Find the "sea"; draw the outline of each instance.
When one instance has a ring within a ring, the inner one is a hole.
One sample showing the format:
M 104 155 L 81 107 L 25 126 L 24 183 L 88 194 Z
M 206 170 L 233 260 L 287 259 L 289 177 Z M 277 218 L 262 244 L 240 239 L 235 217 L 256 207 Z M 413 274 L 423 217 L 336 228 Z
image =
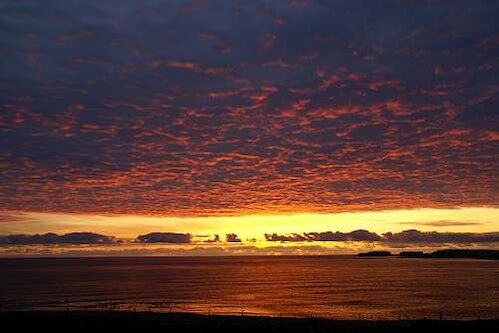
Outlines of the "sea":
M 131 311 L 192 312 L 210 315 L 253 315 L 315 317 L 374 320 L 383 319 L 499 319 L 499 261 L 462 259 L 398 258 L 361 258 L 353 256 L 268 256 L 254 257 L 174 257 L 4 258 L 0 259 L 0 306 L 2 311 L 18 310 L 25 311 L 59 310 L 64 311 Z

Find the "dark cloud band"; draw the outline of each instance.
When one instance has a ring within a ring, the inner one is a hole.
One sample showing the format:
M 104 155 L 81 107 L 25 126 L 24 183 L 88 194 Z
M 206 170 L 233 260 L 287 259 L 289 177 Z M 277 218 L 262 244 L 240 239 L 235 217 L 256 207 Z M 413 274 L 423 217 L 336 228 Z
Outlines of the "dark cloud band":
M 440 232 L 435 231 L 425 232 L 414 230 L 408 230 L 395 233 L 389 232 L 381 235 L 365 230 L 357 230 L 350 232 L 312 232 L 300 234 L 296 233 L 290 234 L 264 234 L 265 241 L 272 242 L 374 242 L 396 245 L 401 244 L 409 245 L 414 244 L 442 244 L 499 243 L 499 232 L 472 233 Z M 75 232 L 62 235 L 53 233 L 30 235 L 8 235 L 0 236 L 0 245 L 56 244 L 109 244 L 123 242 L 115 237 L 86 232 Z M 152 232 L 137 237 L 133 242 L 148 244 L 155 243 L 178 244 L 203 244 L 212 243 L 219 246 L 221 242 L 219 235 L 214 235 L 213 239 L 201 241 L 193 240 L 192 234 L 186 233 L 158 232 Z M 228 233 L 225 240 L 226 243 L 243 243 L 236 233 Z
M 115 237 L 101 235 L 99 234 L 88 232 L 76 232 L 62 235 L 58 235 L 54 233 L 39 234 L 33 235 L 14 235 L 0 236 L 0 244 L 9 245 L 18 245 L 41 244 L 110 244 L 116 241 Z
M 499 243 L 499 232 L 475 233 L 435 232 L 437 231 L 425 232 L 414 230 L 408 230 L 396 233 L 389 232 L 381 235 L 364 230 L 359 230 L 348 233 L 338 232 L 317 232 L 309 233 L 284 235 L 278 234 L 265 234 L 266 241 L 291 242 L 304 242 L 319 241 L 328 242 L 332 241 L 343 242 L 355 242 L 359 241 L 368 242 L 399 243 L 410 244 L 441 243 L 439 244 L 450 243 Z
M 166 243 L 185 244 L 190 243 L 192 238 L 191 234 L 175 233 L 166 233 L 154 232 L 143 235 L 140 235 L 136 238 L 138 242 L 147 243 Z

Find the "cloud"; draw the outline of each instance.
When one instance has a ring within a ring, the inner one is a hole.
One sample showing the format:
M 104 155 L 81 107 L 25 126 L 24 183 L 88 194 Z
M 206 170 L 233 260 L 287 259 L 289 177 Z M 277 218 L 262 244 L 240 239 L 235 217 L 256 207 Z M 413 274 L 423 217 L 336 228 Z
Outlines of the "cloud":
M 407 225 L 421 225 L 437 227 L 444 227 L 463 226 L 472 226 L 483 225 L 483 223 L 478 221 L 459 221 L 441 220 L 437 220 L 439 221 L 419 222 L 401 222 L 398 224 Z
M 19 0 L 0 3 L 1 48 L 0 67 L 0 211 L 20 210 L 41 212 L 177 216 L 241 215 L 274 212 L 311 212 L 326 213 L 430 207 L 498 206 L 497 180 L 499 65 L 497 61 L 499 1 L 430 1 L 414 2 L 381 0 L 360 6 L 352 1 L 277 1 L 209 2 L 185 6 L 184 1 L 84 1 L 80 2 Z M 52 12 L 65 19 L 55 21 Z
M 167 233 L 157 232 L 154 232 L 143 235 L 139 235 L 137 238 L 137 241 L 143 243 L 166 243 L 185 244 L 190 243 L 192 238 L 191 234 L 177 233 L 165 232 Z
M 234 233 L 228 233 L 230 234 L 226 234 L 226 242 L 235 243 L 241 243 L 241 239 L 237 237 L 239 236 L 238 235 Z
M 339 242 L 352 241 L 366 241 L 368 242 L 381 240 L 381 237 L 375 233 L 370 232 L 365 230 L 358 230 L 347 233 L 339 232 L 315 232 L 305 233 L 302 235 L 296 233 L 289 235 L 265 234 L 265 239 L 268 241 L 294 242 L 313 241 L 335 241 Z
M 307 237 L 299 234 L 295 233 L 288 235 L 282 235 L 274 233 L 272 234 L 265 234 L 264 236 L 267 241 L 271 241 L 290 242 L 300 242 L 309 240 Z
M 23 213 L 11 212 L 3 212 L 5 213 L 0 213 L 0 224 L 5 223 L 17 223 L 32 222 L 36 222 L 36 219 L 27 215 Z
M 84 257 L 93 256 L 226 256 L 284 255 L 320 255 L 331 254 L 333 249 L 337 255 L 338 254 L 352 253 L 350 248 L 345 247 L 330 249 L 320 246 L 272 246 L 266 247 L 248 246 L 237 244 L 232 244 L 232 246 L 213 246 L 180 247 L 164 246 L 149 244 L 142 244 L 139 248 L 130 244 L 115 244 L 111 246 L 93 246 L 85 247 L 70 245 L 61 246 L 59 245 L 33 246 L 28 249 L 24 246 L 0 247 L 0 256 L 19 256 L 23 257 L 30 256 Z
M 220 236 L 217 234 L 215 234 L 213 239 L 209 239 L 204 241 L 206 243 L 216 243 L 220 242 Z
M 115 242 L 115 237 L 107 236 L 89 232 L 75 232 L 62 235 L 58 235 L 54 233 L 39 234 L 31 235 L 22 235 L 24 234 L 14 235 L 0 236 L 0 244 L 16 245 L 33 244 L 109 244 Z
M 408 244 L 429 243 L 490 243 L 499 242 L 499 232 L 475 233 L 458 233 L 448 232 L 442 233 L 434 231 L 430 232 L 424 232 L 416 230 L 407 230 L 399 233 L 387 233 L 383 234 L 383 241 L 389 243 L 404 243 Z
M 265 234 L 265 240 L 273 242 L 277 241 L 282 242 L 303 242 L 307 241 L 314 242 L 378 242 L 388 244 L 406 244 L 435 243 L 441 244 L 452 243 L 494 243 L 499 242 L 499 232 L 471 233 L 440 232 L 434 231 L 428 232 L 424 232 L 417 230 L 407 230 L 396 233 L 388 232 L 381 235 L 364 230 L 358 230 L 347 233 L 339 232 L 313 232 L 309 233 L 284 235 L 276 234 Z
M 338 232 L 332 233 L 333 232 L 310 233 L 306 233 L 305 236 L 311 240 L 318 241 L 378 241 L 382 239 L 376 233 L 372 233 L 366 230 L 357 230 L 347 233 Z

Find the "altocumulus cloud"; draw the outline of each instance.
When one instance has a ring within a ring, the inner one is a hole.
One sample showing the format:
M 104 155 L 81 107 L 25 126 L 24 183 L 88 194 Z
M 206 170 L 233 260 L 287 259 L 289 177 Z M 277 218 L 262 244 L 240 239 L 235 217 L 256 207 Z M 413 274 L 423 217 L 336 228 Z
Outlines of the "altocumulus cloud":
M 188 216 L 227 215 L 277 211 L 334 213 L 340 211 L 498 205 L 497 175 L 499 80 L 499 1 L 393 1 L 237 1 L 200 1 L 194 5 L 185 1 L 54 1 L 21 0 L 0 2 L 1 49 L 0 58 L 0 211 L 20 211 Z

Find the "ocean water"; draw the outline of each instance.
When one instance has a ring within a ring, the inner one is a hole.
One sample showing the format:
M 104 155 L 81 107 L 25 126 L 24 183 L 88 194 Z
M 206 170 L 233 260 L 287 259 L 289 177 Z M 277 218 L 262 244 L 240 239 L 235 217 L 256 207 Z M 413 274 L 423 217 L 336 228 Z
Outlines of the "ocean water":
M 187 311 L 216 314 L 270 315 L 277 316 L 319 316 L 343 319 L 387 319 L 410 318 L 438 318 L 440 314 L 449 319 L 499 318 L 499 261 L 456 259 L 363 258 L 347 256 L 296 257 L 196 257 L 160 258 L 156 257 L 124 258 L 29 258 L 0 259 L 0 301 L 3 310 L 57 309 L 66 310 L 86 309 L 172 311 Z

